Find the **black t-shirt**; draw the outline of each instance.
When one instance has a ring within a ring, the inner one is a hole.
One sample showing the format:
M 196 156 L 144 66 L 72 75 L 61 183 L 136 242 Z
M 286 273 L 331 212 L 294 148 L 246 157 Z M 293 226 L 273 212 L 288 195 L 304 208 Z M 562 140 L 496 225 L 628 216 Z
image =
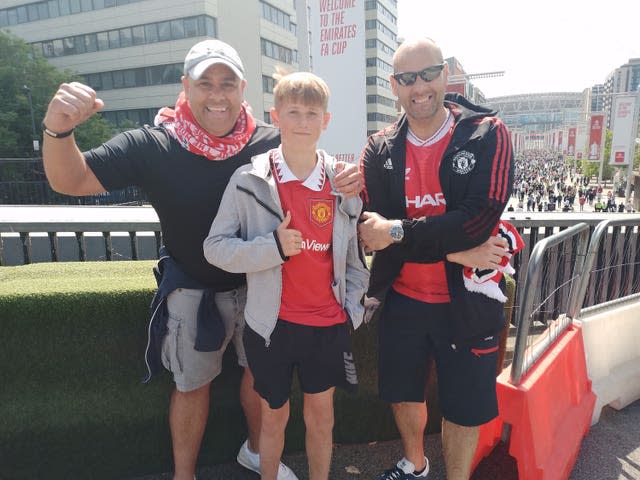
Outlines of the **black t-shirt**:
M 257 121 L 257 127 L 250 141 L 237 155 L 221 161 L 212 161 L 186 150 L 161 127 L 147 127 L 122 133 L 97 148 L 84 153 L 86 161 L 105 189 L 114 190 L 136 185 L 145 191 L 160 220 L 164 243 L 172 256 L 190 277 L 217 291 L 227 291 L 244 284 L 244 275 L 228 273 L 209 264 L 204 257 L 202 244 L 208 234 L 213 220 L 218 210 L 223 193 L 231 176 L 237 168 L 250 162 L 251 157 L 278 146 L 280 141 L 279 133 L 276 128 Z

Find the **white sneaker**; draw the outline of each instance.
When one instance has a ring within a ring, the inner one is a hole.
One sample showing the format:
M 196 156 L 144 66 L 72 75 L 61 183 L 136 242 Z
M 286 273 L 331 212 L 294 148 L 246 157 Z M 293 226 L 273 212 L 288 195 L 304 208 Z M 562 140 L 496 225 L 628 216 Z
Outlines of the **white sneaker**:
M 237 462 L 244 467 L 260 475 L 260 458 L 259 454 L 249 450 L 248 444 L 248 440 L 246 440 L 241 447 L 237 456 Z M 277 476 L 277 480 L 298 480 L 298 477 L 284 464 L 280 462 Z
M 398 462 L 396 466 L 384 472 L 377 480 L 412 480 L 418 478 L 426 478 L 429 472 L 429 461 L 425 455 L 426 468 L 419 474 L 415 474 L 415 465 L 404 457 Z

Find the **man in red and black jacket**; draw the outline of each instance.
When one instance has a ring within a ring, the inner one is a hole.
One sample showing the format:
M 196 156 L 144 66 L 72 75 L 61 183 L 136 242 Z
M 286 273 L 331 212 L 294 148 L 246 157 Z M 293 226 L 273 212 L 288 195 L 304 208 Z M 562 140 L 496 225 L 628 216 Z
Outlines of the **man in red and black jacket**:
M 390 401 L 405 450 L 405 458 L 381 476 L 380 480 L 426 478 L 429 463 L 424 455 L 423 438 L 427 415 L 424 395 L 429 357 L 435 357 L 443 418 L 443 446 L 448 480 L 468 479 L 480 425 L 497 416 L 495 377 L 498 333 L 504 325 L 503 303 L 483 294 L 467 290 L 463 281 L 463 266 L 496 270 L 505 252 L 505 244 L 497 237 L 492 237 L 511 193 L 513 180 L 513 160 L 511 140 L 507 129 L 491 110 L 473 104 L 458 94 L 445 94 L 448 67 L 438 46 L 428 38 L 406 40 L 398 49 L 393 59 L 394 73 L 390 79 L 393 90 L 404 110 L 402 117 L 393 125 L 370 136 L 361 158 L 360 168 L 365 180 L 363 195 L 365 205 L 359 229 L 361 241 L 374 254 L 367 302 L 383 303 L 379 328 L 379 387 L 381 399 Z

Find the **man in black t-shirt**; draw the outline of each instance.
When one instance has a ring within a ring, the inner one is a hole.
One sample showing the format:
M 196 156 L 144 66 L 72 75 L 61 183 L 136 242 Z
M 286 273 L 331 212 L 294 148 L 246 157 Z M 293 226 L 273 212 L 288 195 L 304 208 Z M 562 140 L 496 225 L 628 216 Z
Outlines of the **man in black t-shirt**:
M 259 473 L 258 439 L 260 426 L 259 398 L 253 388 L 253 378 L 247 366 L 242 343 L 246 291 L 244 275 L 230 274 L 212 266 L 204 259 L 202 244 L 217 213 L 222 195 L 232 173 L 254 156 L 277 146 L 280 142 L 278 129 L 254 119 L 248 106 L 243 100 L 246 82 L 243 64 L 235 49 L 218 40 L 205 40 L 193 46 L 186 56 L 184 64 L 183 89 L 173 109 L 165 108 L 158 113 L 156 126 L 123 132 L 104 144 L 84 153 L 78 149 L 73 136 L 74 128 L 102 109 L 104 104 L 90 87 L 76 82 L 61 85 L 49 105 L 43 124 L 43 160 L 47 177 L 54 190 L 70 195 L 92 195 L 136 184 L 145 191 L 160 220 L 164 244 L 157 270 L 159 289 L 155 298 L 146 357 L 150 377 L 164 367 L 172 372 L 176 386 L 172 394 L 169 412 L 176 480 L 192 480 L 208 413 L 211 381 L 220 373 L 222 355 L 229 342 L 234 341 L 240 365 L 244 368 L 239 397 L 247 420 L 249 438 L 241 447 L 237 460 L 244 466 Z M 344 166 L 344 171 L 336 177 L 336 186 L 342 193 L 357 194 L 360 189 L 356 166 Z M 278 474 L 278 480 L 296 480 L 294 472 L 281 464 Z

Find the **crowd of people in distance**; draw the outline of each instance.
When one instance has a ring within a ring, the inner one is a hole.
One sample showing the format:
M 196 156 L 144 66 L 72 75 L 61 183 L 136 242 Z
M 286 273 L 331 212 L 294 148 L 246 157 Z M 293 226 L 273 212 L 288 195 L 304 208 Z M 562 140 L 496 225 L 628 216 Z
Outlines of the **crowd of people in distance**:
M 624 198 L 616 202 L 615 192 L 611 189 L 606 189 L 594 179 L 583 174 L 556 152 L 546 149 L 523 150 L 516 154 L 513 199 L 508 206 L 507 211 L 524 212 L 547 212 L 551 211 L 574 212 L 633 212 L 633 207 L 630 199 L 625 203 Z

